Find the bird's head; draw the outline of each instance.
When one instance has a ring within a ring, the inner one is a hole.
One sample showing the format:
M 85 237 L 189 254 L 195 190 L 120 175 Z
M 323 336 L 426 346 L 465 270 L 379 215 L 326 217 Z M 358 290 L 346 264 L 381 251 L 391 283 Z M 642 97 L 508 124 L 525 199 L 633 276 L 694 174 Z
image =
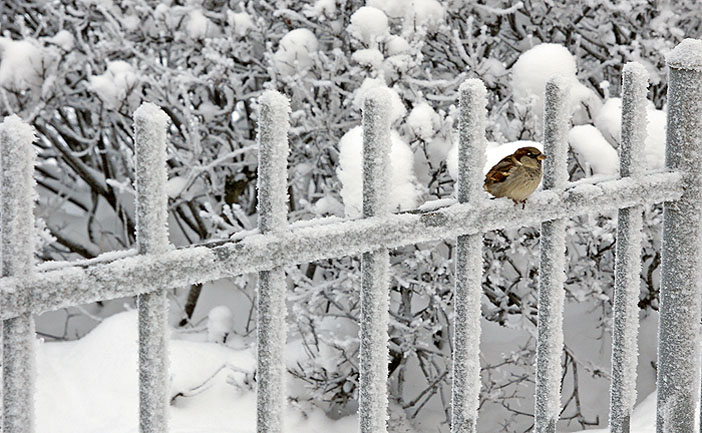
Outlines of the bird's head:
M 546 159 L 546 155 L 544 155 L 539 149 L 529 146 L 531 147 L 523 147 L 518 149 L 514 154 L 515 158 L 523 164 L 529 166 L 535 166 L 533 165 L 541 166 L 541 161 Z

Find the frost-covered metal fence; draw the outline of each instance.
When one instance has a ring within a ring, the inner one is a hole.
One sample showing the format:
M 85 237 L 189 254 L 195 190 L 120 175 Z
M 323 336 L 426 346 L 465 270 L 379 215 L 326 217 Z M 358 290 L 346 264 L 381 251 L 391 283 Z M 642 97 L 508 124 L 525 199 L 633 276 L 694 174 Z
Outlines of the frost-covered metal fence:
M 286 216 L 288 101 L 272 91 L 261 96 L 259 116 L 259 232 L 237 239 L 175 250 L 168 242 L 165 183 L 167 117 L 154 105 L 145 103 L 135 114 L 137 253 L 64 265 L 40 272 L 31 266 L 34 249 L 33 130 L 14 115 L 0 125 L 2 272 L 0 283 L 0 317 L 3 321 L 3 424 L 5 433 L 33 433 L 34 314 L 69 306 L 126 296 L 139 296 L 139 336 L 140 426 L 142 433 L 167 433 L 168 377 L 166 325 L 166 289 L 258 271 L 258 433 L 281 433 L 284 404 L 285 267 L 315 260 L 362 254 L 359 419 L 361 433 L 386 432 L 387 400 L 389 249 L 426 241 L 456 238 L 455 333 L 451 428 L 454 433 L 475 432 L 478 416 L 482 233 L 493 229 L 542 224 L 536 376 L 535 432 L 555 432 L 561 407 L 560 392 L 565 269 L 565 219 L 576 215 L 618 209 L 610 426 L 612 432 L 628 432 L 635 396 L 642 206 L 664 201 L 664 215 L 658 373 L 658 432 L 692 433 L 700 384 L 699 345 L 702 261 L 699 250 L 702 233 L 702 41 L 685 40 L 668 57 L 669 74 L 666 172 L 644 173 L 641 160 L 646 120 L 647 74 L 642 66 L 630 63 L 624 67 L 620 178 L 598 183 L 568 184 L 566 168 L 567 83 L 556 78 L 547 83 L 544 137 L 546 159 L 543 187 L 522 210 L 506 200 L 485 200 L 480 189 L 485 146 L 486 90 L 480 80 L 468 80 L 460 87 L 459 146 L 459 173 L 456 204 L 428 211 L 392 214 L 387 206 L 389 98 L 381 89 L 369 94 L 363 107 L 364 153 L 363 219 L 351 220 L 323 220 L 288 225 Z

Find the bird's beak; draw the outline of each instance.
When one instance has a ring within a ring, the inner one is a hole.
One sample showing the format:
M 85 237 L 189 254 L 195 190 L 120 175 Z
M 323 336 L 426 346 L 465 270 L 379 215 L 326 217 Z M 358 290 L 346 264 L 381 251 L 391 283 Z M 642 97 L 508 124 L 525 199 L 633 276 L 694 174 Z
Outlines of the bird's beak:
M 547 158 L 547 156 L 542 154 L 538 156 L 537 155 L 537 160 L 543 160 Z

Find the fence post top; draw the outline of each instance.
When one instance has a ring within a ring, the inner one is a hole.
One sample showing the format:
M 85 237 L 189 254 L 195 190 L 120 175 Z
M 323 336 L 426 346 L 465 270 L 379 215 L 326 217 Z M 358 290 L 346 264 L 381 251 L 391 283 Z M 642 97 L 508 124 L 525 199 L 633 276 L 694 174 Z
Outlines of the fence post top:
M 469 78 L 462 82 L 459 88 L 459 92 L 463 93 L 464 92 L 477 92 L 484 95 L 487 93 L 485 86 L 482 80 L 475 78 Z
M 622 72 L 624 74 L 631 73 L 640 80 L 648 80 L 649 74 L 645 67 L 641 63 L 632 61 L 633 62 L 627 62 L 624 66 Z
M 138 118 L 153 119 L 157 121 L 164 122 L 168 121 L 168 117 L 164 111 L 159 107 L 155 104 L 151 102 L 143 102 L 139 107 L 133 114 L 134 118 Z
M 679 44 L 666 57 L 666 63 L 670 68 L 702 71 L 702 40 L 689 38 L 686 38 Z
M 31 125 L 22 120 L 18 115 L 12 114 L 13 115 L 6 116 L 0 126 L 0 131 L 8 134 L 18 139 L 23 142 L 26 141 L 33 142 L 35 138 L 34 130 Z
M 274 90 L 265 90 L 259 98 L 259 103 L 271 106 L 275 106 L 283 108 L 288 112 L 290 111 L 289 100 L 286 96 L 279 92 Z
M 387 110 L 390 108 L 392 95 L 389 89 L 384 87 L 377 87 L 369 89 L 365 92 L 364 99 L 364 106 L 370 102 L 373 103 L 386 106 Z

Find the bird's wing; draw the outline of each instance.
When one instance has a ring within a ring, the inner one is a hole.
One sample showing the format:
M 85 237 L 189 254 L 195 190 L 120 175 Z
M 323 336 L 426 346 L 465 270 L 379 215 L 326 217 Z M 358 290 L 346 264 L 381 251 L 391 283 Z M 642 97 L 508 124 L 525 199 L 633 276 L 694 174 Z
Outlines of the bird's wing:
M 501 160 L 495 165 L 494 165 L 486 175 L 485 179 L 485 183 L 496 183 L 503 182 L 507 177 L 512 169 L 514 169 L 519 163 L 513 157 L 513 155 L 508 155 Z

